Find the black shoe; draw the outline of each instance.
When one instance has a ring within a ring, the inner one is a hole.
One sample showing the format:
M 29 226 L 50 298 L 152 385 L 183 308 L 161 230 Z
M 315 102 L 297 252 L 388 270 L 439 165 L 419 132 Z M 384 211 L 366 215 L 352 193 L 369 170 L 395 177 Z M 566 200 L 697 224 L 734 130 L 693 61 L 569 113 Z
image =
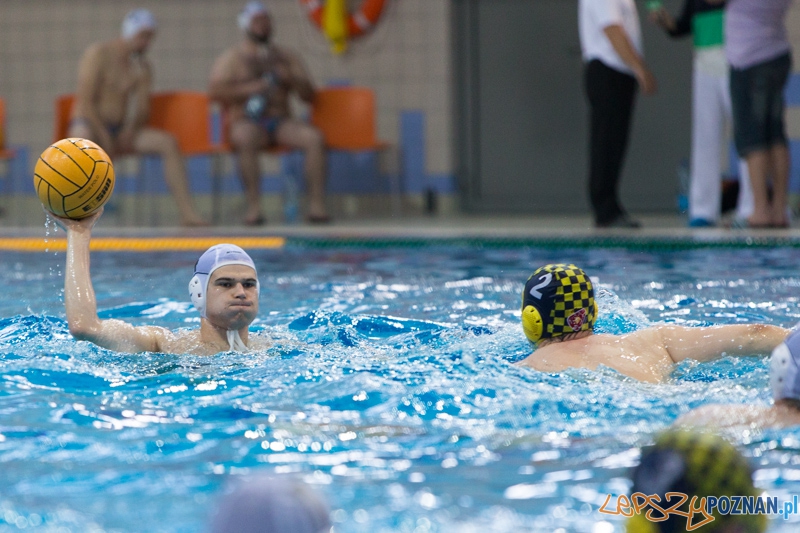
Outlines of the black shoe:
M 629 218 L 626 214 L 622 214 L 617 217 L 611 221 L 602 223 L 599 222 L 595 223 L 597 228 L 617 228 L 636 229 L 641 228 L 641 224 L 639 221 Z

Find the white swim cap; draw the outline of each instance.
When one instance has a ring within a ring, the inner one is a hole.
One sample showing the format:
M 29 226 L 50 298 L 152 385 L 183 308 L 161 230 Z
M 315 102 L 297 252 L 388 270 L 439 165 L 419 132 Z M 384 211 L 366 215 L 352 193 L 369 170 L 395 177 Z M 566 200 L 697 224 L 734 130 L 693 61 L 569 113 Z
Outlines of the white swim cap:
M 131 39 L 140 32 L 145 31 L 155 31 L 157 27 L 157 23 L 153 13 L 146 9 L 137 9 L 128 13 L 123 20 L 121 34 L 124 39 Z
M 262 2 L 254 0 L 247 3 L 243 9 L 239 14 L 237 20 L 239 28 L 243 31 L 247 31 L 253 18 L 256 16 L 265 14 L 269 15 L 270 13 L 267 7 Z
M 222 498 L 210 528 L 211 533 L 327 533 L 331 527 L 328 506 L 311 488 L 296 480 L 273 478 L 262 476 L 252 476 L 239 482 L 237 487 L 229 494 Z
M 232 244 L 218 244 L 205 251 L 195 264 L 194 275 L 189 284 L 189 290 L 191 301 L 202 317 L 206 319 L 206 295 L 210 276 L 218 268 L 229 265 L 246 265 L 256 271 L 255 264 L 249 255 L 241 248 Z M 260 290 L 260 285 L 256 279 L 256 285 L 257 295 Z
M 783 342 L 772 351 L 770 367 L 770 383 L 774 401 L 786 398 L 800 400 L 800 329 L 796 326 Z

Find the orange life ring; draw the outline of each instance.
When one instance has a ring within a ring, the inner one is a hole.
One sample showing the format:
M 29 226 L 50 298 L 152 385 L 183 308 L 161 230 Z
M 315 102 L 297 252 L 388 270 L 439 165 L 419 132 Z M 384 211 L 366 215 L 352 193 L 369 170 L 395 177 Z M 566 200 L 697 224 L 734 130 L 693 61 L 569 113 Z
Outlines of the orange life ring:
M 377 22 L 386 4 L 386 0 L 364 0 L 358 10 L 349 14 L 347 23 L 349 37 L 359 37 L 365 35 Z M 304 6 L 310 19 L 318 28 L 322 29 L 323 0 L 300 0 L 302 5 Z

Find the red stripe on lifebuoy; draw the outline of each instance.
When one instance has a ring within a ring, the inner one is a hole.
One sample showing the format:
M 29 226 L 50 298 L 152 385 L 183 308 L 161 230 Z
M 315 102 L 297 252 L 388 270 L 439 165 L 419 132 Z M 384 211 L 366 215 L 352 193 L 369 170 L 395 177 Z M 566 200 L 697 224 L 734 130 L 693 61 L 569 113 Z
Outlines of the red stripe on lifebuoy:
M 310 19 L 320 28 L 322 27 L 322 3 L 318 0 L 301 0 L 301 3 L 306 10 Z
M 365 34 L 376 24 L 382 13 L 387 0 L 364 0 L 359 8 L 356 12 L 350 14 L 348 18 L 348 37 L 359 37 Z M 321 0 L 300 0 L 302 5 L 306 10 L 310 19 L 318 28 L 322 29 L 322 16 L 323 6 Z

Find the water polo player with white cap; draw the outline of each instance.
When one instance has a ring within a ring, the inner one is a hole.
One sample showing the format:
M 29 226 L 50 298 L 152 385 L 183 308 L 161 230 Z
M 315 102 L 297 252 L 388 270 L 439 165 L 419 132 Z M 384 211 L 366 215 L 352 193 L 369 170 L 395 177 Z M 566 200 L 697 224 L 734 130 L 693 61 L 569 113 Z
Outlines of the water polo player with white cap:
M 251 25 L 254 19 L 258 17 L 270 17 L 270 10 L 260 1 L 254 0 L 247 3 L 237 17 L 237 24 L 242 31 L 250 38 L 257 42 L 263 43 L 267 43 L 271 35 L 271 27 L 266 31 L 252 32 Z
M 121 28 L 121 35 L 123 39 L 131 39 L 141 32 L 155 32 L 157 28 L 157 22 L 152 12 L 146 9 L 135 9 L 128 13 L 123 20 Z
M 657 382 L 667 379 L 675 364 L 685 359 L 707 361 L 724 355 L 763 355 L 768 353 L 786 337 L 787 330 L 777 326 L 759 324 L 745 325 L 741 324 L 706 327 L 687 327 L 671 325 L 656 325 L 621 335 L 597 334 L 594 329 L 598 316 L 598 307 L 595 301 L 594 283 L 582 269 L 573 264 L 549 264 L 537 269 L 528 279 L 522 295 L 521 322 L 525 336 L 536 347 L 534 352 L 518 364 L 547 372 L 557 372 L 572 368 L 587 368 L 593 370 L 602 365 L 642 381 Z
M 305 181 L 305 218 L 310 223 L 326 223 L 330 221 L 326 204 L 327 151 L 324 136 L 316 126 L 297 117 L 292 102 L 295 98 L 308 106 L 313 105 L 317 94 L 316 86 L 305 63 L 297 52 L 276 42 L 274 38 L 276 25 L 266 4 L 258 1 L 250 1 L 243 6 L 236 19 L 240 38 L 238 42 L 222 52 L 213 63 L 209 77 L 208 92 L 211 99 L 220 104 L 226 118 L 227 138 L 238 159 L 239 175 L 244 190 L 245 208 L 242 214 L 245 225 L 261 225 L 267 222 L 261 200 L 261 175 L 259 155 L 261 150 L 279 146 L 303 152 L 303 177 Z
M 209 533 L 328 533 L 332 532 L 328 506 L 324 501 L 311 487 L 296 479 L 271 477 L 264 475 L 254 475 L 241 478 L 232 483 L 233 489 L 221 498 L 210 525 Z
M 204 329 L 208 329 L 208 336 L 214 337 L 216 331 L 220 334 L 224 331 L 231 351 L 247 351 L 248 327 L 256 317 L 258 310 L 258 299 L 260 288 L 254 262 L 244 250 L 234 244 L 219 244 L 208 249 L 196 262 L 194 275 L 189 284 L 189 291 L 192 302 L 201 315 L 201 335 Z
M 183 354 L 211 355 L 227 351 L 245 351 L 262 350 L 269 346 L 269 339 L 249 335 L 248 328 L 258 313 L 259 284 L 254 262 L 244 250 L 232 244 L 223 244 L 211 247 L 197 260 L 193 278 L 189 285 L 191 299 L 202 316 L 200 328 L 174 331 L 158 326 L 136 326 L 117 319 L 102 320 L 98 317 L 96 298 L 90 274 L 90 245 L 92 228 L 102 214 L 102 209 L 95 214 L 80 220 L 53 217 L 59 226 L 67 232 L 67 245 L 64 300 L 70 333 L 78 340 L 85 340 L 110 350 L 129 353 L 152 352 Z
M 155 37 L 158 24 L 153 13 L 145 9 L 135 9 L 126 14 L 122 22 L 118 38 L 90 44 L 82 54 L 77 74 L 77 86 L 66 136 L 89 139 L 101 146 L 112 159 L 123 154 L 150 154 L 159 156 L 163 163 L 163 178 L 176 204 L 180 224 L 186 226 L 204 226 L 208 225 L 195 208 L 190 188 L 183 155 L 173 134 L 151 124 L 151 97 L 153 86 L 153 67 L 146 53 Z
M 775 402 L 787 401 L 800 410 L 800 325 L 797 325 L 787 337 L 784 342 L 777 346 L 772 352 L 770 370 L 770 382 L 773 398 Z

